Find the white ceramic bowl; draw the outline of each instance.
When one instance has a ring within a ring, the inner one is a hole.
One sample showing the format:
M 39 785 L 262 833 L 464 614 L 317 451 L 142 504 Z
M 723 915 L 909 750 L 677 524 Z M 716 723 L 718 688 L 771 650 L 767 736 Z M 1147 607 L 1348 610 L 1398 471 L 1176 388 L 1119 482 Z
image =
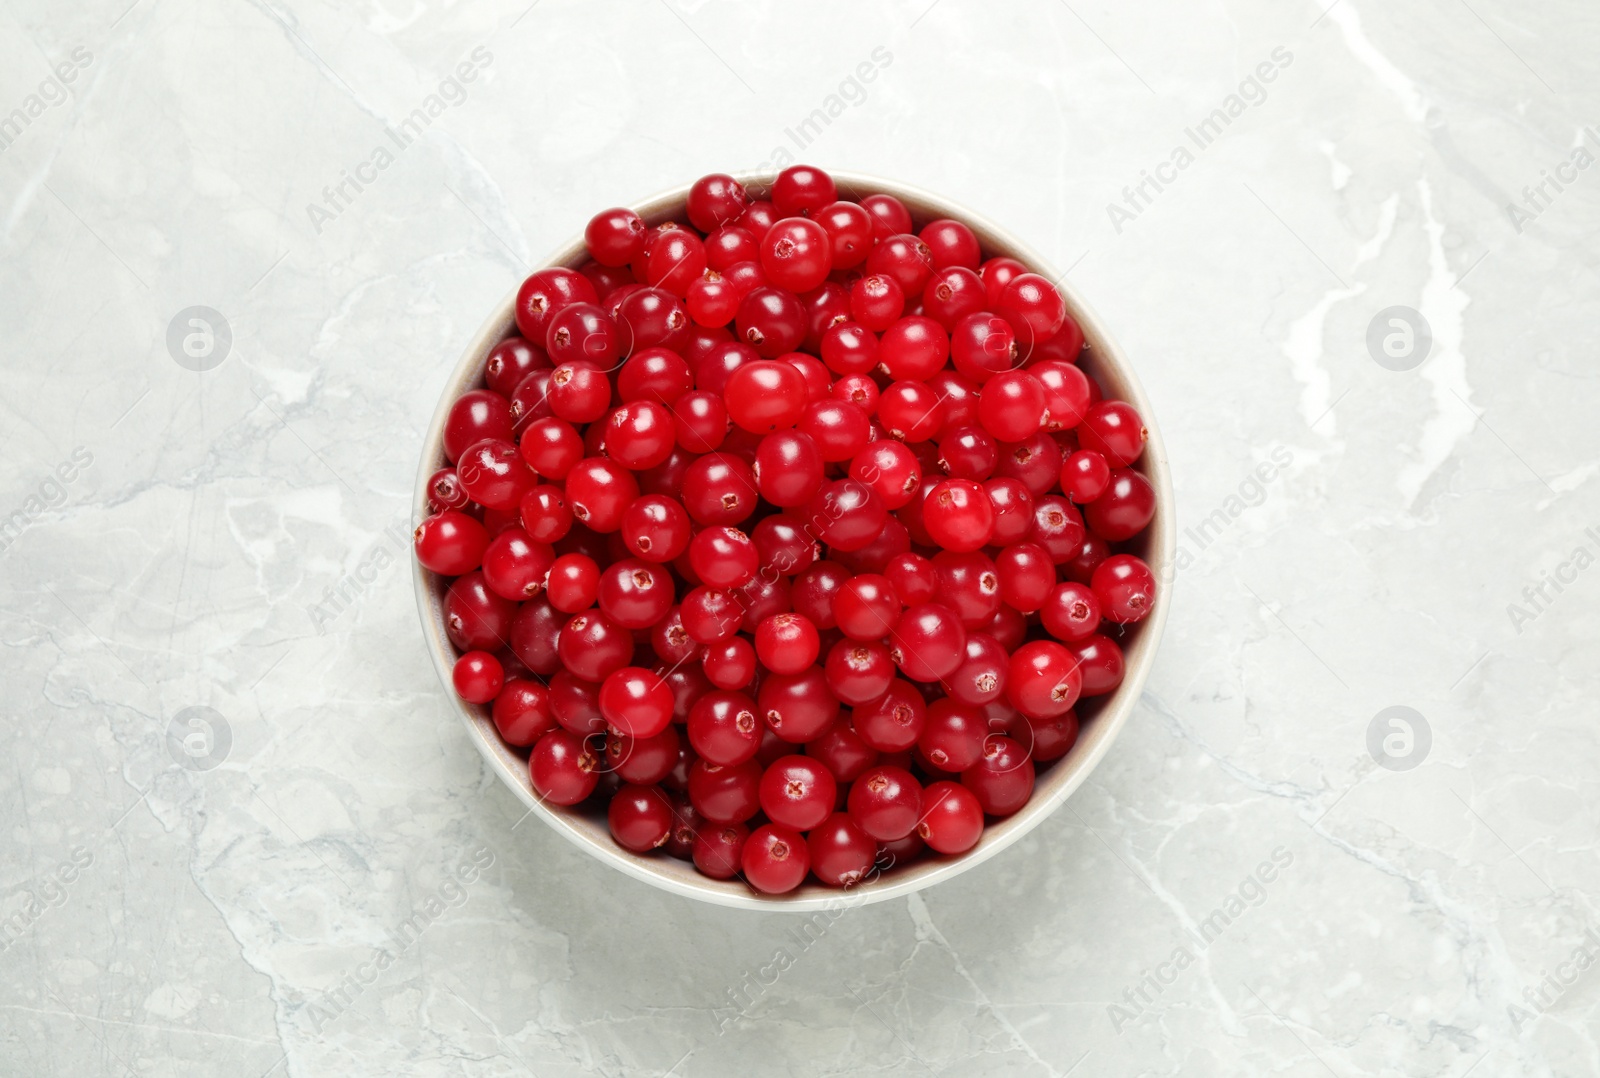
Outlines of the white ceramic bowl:
M 1081 734 L 1071 753 L 1041 770 L 1034 794 L 1022 811 L 989 826 L 975 848 L 955 858 L 934 857 L 874 874 L 853 889 L 841 891 L 809 882 L 782 896 L 761 895 L 738 880 L 716 881 L 699 874 L 690 863 L 659 853 L 642 857 L 622 849 L 610 836 L 603 810 L 569 809 L 544 804 L 531 788 L 525 757 L 500 739 L 487 707 L 466 704 L 451 689 L 451 672 L 456 656 L 441 614 L 446 581 L 413 562 L 415 588 L 424 635 L 444 689 L 442 702 L 459 717 L 468 735 L 502 781 L 545 823 L 593 857 L 637 879 L 680 895 L 725 906 L 770 910 L 813 911 L 879 901 L 916 891 L 973 869 L 1035 828 L 1080 786 L 1105 755 L 1132 712 L 1152 666 L 1170 602 L 1165 590 L 1174 576 L 1175 532 L 1169 470 L 1153 412 L 1128 360 L 1099 319 L 1064 280 L 1057 283 L 1071 313 L 1081 325 L 1088 344 L 1080 365 L 1097 379 L 1109 397 L 1126 400 L 1138 410 L 1150 432 L 1145 452 L 1137 466 L 1153 484 L 1157 500 L 1155 517 L 1136 547 L 1164 585 L 1154 610 L 1125 645 L 1125 679 L 1114 693 L 1080 703 Z M 977 233 L 985 258 L 1007 254 L 1053 281 L 1059 276 L 1043 257 L 970 210 L 910 185 L 856 173 L 832 172 L 841 193 L 855 199 L 878 192 L 895 195 L 911 210 L 917 228 L 930 219 L 949 217 L 964 221 Z M 417 520 L 426 514 L 428 478 L 445 463 L 441 437 L 449 406 L 465 391 L 482 386 L 485 360 L 495 344 L 514 333 L 514 288 L 472 339 L 445 385 L 423 444 L 413 508 Z M 633 206 L 649 224 L 683 216 L 688 184 Z M 587 260 L 581 232 L 542 263 L 577 267 Z M 754 193 L 765 192 L 770 176 L 739 176 Z

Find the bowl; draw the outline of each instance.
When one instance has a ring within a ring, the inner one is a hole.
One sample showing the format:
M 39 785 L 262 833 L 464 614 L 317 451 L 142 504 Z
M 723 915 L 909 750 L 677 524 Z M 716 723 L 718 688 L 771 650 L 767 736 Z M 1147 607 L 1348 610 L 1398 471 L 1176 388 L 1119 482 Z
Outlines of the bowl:
M 456 654 L 446 632 L 442 609 L 446 581 L 411 559 L 423 633 L 449 705 L 498 778 L 542 821 L 592 857 L 636 879 L 681 896 L 728 907 L 807 912 L 882 901 L 926 888 L 972 870 L 1022 838 L 1055 810 L 1090 776 L 1130 717 L 1152 667 L 1167 614 L 1175 548 L 1174 510 L 1168 465 L 1151 406 L 1127 358 L 1103 324 L 1042 256 L 971 210 L 913 186 L 860 173 L 831 172 L 841 192 L 857 200 L 871 193 L 887 193 L 900 199 L 910 210 L 917 227 L 940 216 L 962 220 L 977 233 L 985 258 L 1007 254 L 1057 283 L 1070 313 L 1081 324 L 1087 345 L 1079 365 L 1098 380 L 1108 396 L 1123 399 L 1138 409 L 1150 433 L 1139 467 L 1156 492 L 1156 511 L 1150 525 L 1132 546 L 1150 565 L 1162 587 L 1153 610 L 1126 644 L 1124 681 L 1113 693 L 1079 702 L 1080 736 L 1072 751 L 1040 772 L 1032 800 L 1013 816 L 989 824 L 976 847 L 956 857 L 931 857 L 873 874 L 851 889 L 841 890 L 810 882 L 780 896 L 761 895 L 739 880 L 717 881 L 699 874 L 691 864 L 660 853 L 638 856 L 617 845 L 609 834 L 604 809 L 580 806 L 570 809 L 544 804 L 531 787 L 525 755 L 501 741 L 487 706 L 467 704 L 452 691 L 451 673 Z M 423 444 L 413 508 L 418 521 L 426 514 L 429 476 L 446 464 L 442 433 L 450 405 L 465 391 L 482 386 L 486 356 L 497 343 L 515 333 L 514 287 L 467 345 L 444 387 Z M 631 207 L 650 225 L 682 216 L 688 191 L 687 183 Z M 587 258 L 581 232 L 540 264 L 579 267 Z M 749 173 L 737 176 L 755 195 L 769 189 L 771 175 Z

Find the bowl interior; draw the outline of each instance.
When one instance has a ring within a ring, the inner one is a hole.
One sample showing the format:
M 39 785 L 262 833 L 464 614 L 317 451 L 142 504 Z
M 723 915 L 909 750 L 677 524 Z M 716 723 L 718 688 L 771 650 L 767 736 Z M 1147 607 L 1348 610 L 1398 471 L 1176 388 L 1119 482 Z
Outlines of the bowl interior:
M 974 228 L 986 259 L 1005 254 L 1057 283 L 1069 310 L 1085 331 L 1086 347 L 1079 365 L 1099 382 L 1108 397 L 1129 401 L 1144 419 L 1150 434 L 1146 450 L 1137 466 L 1156 488 L 1157 506 L 1151 525 L 1134 542 L 1118 547 L 1145 558 L 1164 587 L 1150 616 L 1123 640 L 1126 676 L 1114 693 L 1079 702 L 1080 739 L 1066 757 L 1041 767 L 1030 803 L 1010 818 L 990 822 L 977 846 L 959 857 L 924 857 L 906 866 L 887 865 L 847 892 L 809 882 L 782 896 L 761 896 L 739 880 L 714 881 L 698 873 L 691 864 L 659 852 L 645 857 L 627 852 L 611 840 L 603 808 L 584 806 L 568 809 L 544 804 L 530 787 L 525 753 L 501 741 L 486 707 L 466 704 L 449 689 L 455 653 L 444 628 L 442 603 L 447 581 L 412 561 L 419 608 L 430 650 L 448 699 L 493 769 L 536 815 L 586 851 L 638 879 L 685 896 L 733 907 L 811 911 L 879 901 L 918 890 L 970 869 L 1010 845 L 1045 818 L 1082 783 L 1104 755 L 1130 715 L 1153 662 L 1167 613 L 1175 543 L 1170 482 L 1164 448 L 1148 401 L 1123 353 L 1091 310 L 1043 258 L 978 215 L 915 187 L 859 174 L 833 172 L 841 193 L 853 199 L 880 192 L 894 195 L 910 208 L 916 229 L 934 218 L 953 217 Z M 446 385 L 425 439 L 413 507 L 417 520 L 427 513 L 427 480 L 445 464 L 442 430 L 449 407 L 464 391 L 483 386 L 483 369 L 489 350 L 515 332 L 514 293 L 506 298 L 468 346 Z M 681 216 L 688 185 L 633 207 L 650 225 Z M 543 263 L 576 268 L 588 259 L 580 235 Z M 748 175 L 738 177 L 757 196 L 766 190 L 771 177 Z

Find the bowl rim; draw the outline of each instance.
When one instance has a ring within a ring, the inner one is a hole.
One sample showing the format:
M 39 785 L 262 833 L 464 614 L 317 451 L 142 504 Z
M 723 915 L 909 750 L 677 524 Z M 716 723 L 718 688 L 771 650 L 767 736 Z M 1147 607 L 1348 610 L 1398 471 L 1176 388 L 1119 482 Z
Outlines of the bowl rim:
M 873 192 L 895 195 L 918 218 L 951 217 L 973 228 L 987 257 L 1005 253 L 1053 281 L 1083 330 L 1089 354 L 1079 362 L 1098 373 L 1108 393 L 1135 406 L 1149 434 L 1139 469 L 1156 491 L 1156 512 L 1146 533 L 1144 557 L 1162 585 L 1154 608 L 1124 652 L 1124 680 L 1099 708 L 1067 756 L 1055 762 L 1026 806 L 1008 818 L 988 824 L 977 846 L 955 857 L 923 859 L 892 875 L 878 876 L 845 891 L 807 882 L 794 891 L 775 896 L 758 893 L 738 880 L 718 881 L 699 875 L 689 862 L 632 854 L 613 843 L 602 821 L 546 806 L 530 787 L 525 761 L 501 740 L 486 706 L 467 704 L 450 689 L 454 653 L 443 624 L 441 579 L 411 558 L 413 584 L 425 638 L 445 696 L 492 771 L 529 809 L 560 835 L 599 860 L 633 878 L 677 895 L 731 908 L 810 913 L 886 901 L 944 882 L 992 858 L 1038 826 L 1087 780 L 1129 720 L 1153 666 L 1170 607 L 1176 542 L 1174 505 L 1169 464 L 1151 404 L 1125 352 L 1092 309 L 1047 259 L 981 214 L 917 186 L 863 172 L 829 170 L 840 190 L 856 200 Z M 414 521 L 426 516 L 428 479 L 443 464 L 443 428 L 450 407 L 461 393 L 480 384 L 488 351 L 515 330 L 513 288 L 471 338 L 447 380 L 423 440 L 412 506 Z M 678 214 L 692 185 L 683 183 L 631 206 L 652 225 Z M 581 231 L 538 265 L 578 267 L 587 258 Z M 768 190 L 773 173 L 749 171 L 733 175 L 755 192 Z

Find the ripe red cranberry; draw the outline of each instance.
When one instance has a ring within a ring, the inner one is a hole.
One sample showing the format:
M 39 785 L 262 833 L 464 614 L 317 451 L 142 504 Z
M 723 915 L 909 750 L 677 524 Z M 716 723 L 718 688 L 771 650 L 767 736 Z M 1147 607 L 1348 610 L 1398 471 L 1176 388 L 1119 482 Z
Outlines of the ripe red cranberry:
M 1050 717 L 1064 713 L 1076 703 L 1082 689 L 1082 678 L 1077 657 L 1063 645 L 1050 641 L 1038 640 L 1025 644 L 1012 655 L 1007 685 L 1007 700 L 1025 715 L 1036 717 Z
M 940 435 L 938 446 L 941 465 L 949 476 L 970 480 L 983 480 L 990 476 L 998 462 L 999 454 L 998 444 L 985 430 L 975 426 L 951 428 L 947 425 Z
M 585 242 L 591 256 L 603 266 L 616 267 L 626 265 L 639 255 L 642 249 L 647 226 L 634 210 L 619 207 L 602 211 L 591 219 L 585 230 Z
M 555 608 L 547 601 L 547 596 L 543 595 L 518 605 L 509 625 L 509 645 L 515 656 L 533 672 L 546 677 L 555 673 L 561 666 L 556 642 L 560 631 L 568 616 Z
M 1110 468 L 1104 457 L 1098 452 L 1080 449 L 1070 454 L 1063 464 L 1059 481 L 1063 491 L 1074 503 L 1085 504 L 1097 500 L 1104 494 L 1110 483 Z
M 882 532 L 889 513 L 882 500 L 871 488 L 851 479 L 841 479 L 825 485 L 807 504 L 804 511 L 809 526 L 826 543 L 836 549 L 846 551 L 859 550 L 874 540 Z
M 895 235 L 909 233 L 912 227 L 912 219 L 909 211 L 899 199 L 890 194 L 873 194 L 861 198 L 860 205 L 872 216 L 874 241 L 881 241 Z
M 1072 558 L 1081 547 L 1084 529 L 1078 510 L 1063 498 L 1056 495 L 1046 495 L 1035 502 L 1033 527 L 1029 535 L 1029 541 L 1043 547 L 1055 564 L 1063 564 Z
M 507 599 L 518 601 L 533 597 L 543 588 L 546 575 L 556 556 L 549 544 L 533 540 L 521 527 L 511 527 L 502 532 L 489 543 L 483 557 L 483 570 L 485 581 L 491 590 Z
M 950 341 L 943 327 L 933 319 L 917 315 L 908 315 L 896 321 L 883 332 L 879 344 L 879 356 L 882 369 L 894 380 L 925 381 L 940 369 L 949 355 Z
M 924 525 L 937 544 L 947 550 L 959 552 L 976 551 L 988 544 L 992 535 L 994 523 L 994 507 L 982 485 L 970 479 L 951 478 L 939 482 L 932 490 L 922 507 Z
M 717 825 L 708 822 L 700 827 L 695 836 L 692 855 L 695 866 L 702 874 L 714 879 L 731 879 L 741 870 L 743 847 L 749 838 L 748 828 L 742 823 Z
M 979 402 L 980 421 L 985 429 L 1002 442 L 1020 442 L 1036 433 L 1044 422 L 1046 408 L 1045 393 L 1038 379 L 1028 371 L 1002 371 L 984 383 Z
M 603 533 L 615 532 L 620 528 L 626 508 L 640 496 L 638 483 L 631 472 L 613 460 L 599 457 L 590 457 L 579 461 L 568 474 L 565 489 L 567 502 L 575 518 L 592 531 Z
M 733 223 L 710 233 L 704 242 L 709 269 L 725 274 L 730 267 L 743 262 L 757 262 L 759 258 L 759 244 L 753 233 Z
M 445 467 L 437 471 L 430 477 L 428 485 L 428 504 L 430 513 L 436 513 L 447 510 L 465 510 L 469 505 L 471 500 L 460 484 L 459 476 L 453 467 Z
M 596 599 L 603 615 L 624 628 L 638 630 L 649 628 L 668 614 L 674 597 L 674 584 L 670 573 L 664 567 L 629 558 L 611 563 L 602 573 Z
M 830 390 L 833 399 L 855 405 L 870 418 L 875 415 L 880 394 L 878 386 L 870 377 L 863 373 L 844 375 L 834 381 Z
M 1106 492 L 1098 499 L 1084 507 L 1084 519 L 1093 532 L 1109 542 L 1120 542 L 1134 537 L 1150 523 L 1155 511 L 1155 493 L 1148 480 L 1140 472 L 1124 468 L 1112 471 Z
M 793 430 L 780 430 L 763 437 L 757 450 L 754 468 L 759 489 L 763 497 L 774 505 L 787 508 L 803 505 L 816 495 L 823 482 L 825 461 L 814 439 L 808 434 Z
M 793 890 L 803 881 L 810 867 L 810 857 L 805 838 L 797 831 L 774 824 L 765 824 L 751 834 L 742 851 L 741 865 L 745 879 L 755 890 L 768 894 L 781 894 Z
M 650 628 L 650 645 L 659 660 L 675 670 L 682 664 L 699 657 L 702 652 L 702 645 L 689 636 L 682 623 L 681 607 L 675 605 L 669 609 L 667 615 Z
M 772 284 L 798 294 L 811 291 L 821 285 L 832 268 L 831 241 L 821 224 L 802 217 L 782 219 L 770 229 L 760 243 L 762 266 Z
M 737 221 L 747 209 L 751 201 L 743 185 L 727 174 L 709 174 L 697 180 L 691 188 L 686 201 L 686 213 L 694 227 L 700 231 L 708 233 Z
M 934 767 L 944 772 L 957 773 L 971 766 L 980 758 L 989 729 L 987 720 L 979 708 L 948 698 L 935 701 L 928 706 L 925 722 L 916 742 L 919 756 Z
M 873 224 L 869 212 L 858 203 L 837 200 L 810 214 L 828 233 L 833 255 L 833 265 L 836 270 L 852 269 L 864 262 L 873 241 Z
M 705 644 L 713 644 L 727 639 L 737 632 L 743 615 L 742 603 L 730 592 L 719 589 L 695 587 L 684 596 L 681 606 L 681 616 L 685 630 L 696 641 Z
M 791 352 L 779 357 L 781 362 L 785 362 L 799 370 L 806 382 L 808 407 L 830 399 L 832 376 L 824 364 L 812 356 L 803 352 Z
M 758 484 L 751 466 L 737 456 L 724 452 L 713 452 L 700 457 L 690 465 L 682 483 L 682 503 L 694 520 L 703 525 L 731 525 L 740 523 L 754 513 L 759 500 Z
M 512 419 L 508 401 L 498 394 L 487 390 L 472 390 L 462 395 L 450 408 L 443 430 L 443 443 L 446 456 L 452 462 L 457 462 L 469 447 L 486 439 L 512 441 Z
M 544 346 L 552 362 L 557 365 L 586 363 L 598 369 L 607 370 L 613 366 L 624 349 L 624 335 L 607 312 L 594 303 L 575 303 L 563 307 L 552 316 L 548 322 Z
M 1101 454 L 1112 468 L 1125 468 L 1136 460 L 1142 453 L 1148 434 L 1138 413 L 1129 405 L 1121 401 L 1101 401 L 1088 409 L 1078 427 L 1077 433 L 1082 448 Z
M 701 758 L 689 771 L 688 791 L 691 802 L 698 812 L 712 822 L 721 824 L 742 823 L 760 811 L 759 790 L 762 768 L 758 760 L 753 759 L 734 766 L 715 765 Z
M 636 737 L 614 731 L 608 734 L 605 751 L 605 762 L 623 781 L 649 786 L 660 781 L 671 773 L 679 759 L 681 739 L 675 726 L 669 725 L 656 734 L 648 737 Z
M 714 691 L 701 697 L 690 710 L 686 729 L 690 744 L 700 756 L 713 764 L 728 767 L 736 766 L 754 758 L 761 746 L 764 728 L 757 716 L 755 702 L 743 693 L 728 691 Z
M 487 533 L 480 522 L 465 513 L 448 510 L 425 519 L 414 531 L 414 550 L 419 561 L 426 569 L 448 576 L 459 576 L 479 567 L 489 542 Z
M 1048 340 L 1058 332 L 1066 318 L 1065 302 L 1053 284 L 1039 274 L 1023 273 L 1012 278 L 1005 286 L 994 308 L 995 312 L 1012 324 L 1024 349 L 1030 350 L 1034 343 Z
M 879 344 L 877 336 L 865 327 L 854 322 L 846 321 L 832 327 L 823 334 L 819 346 L 819 354 L 829 370 L 842 375 L 864 374 L 872 370 L 878 363 Z
M 849 467 L 850 476 L 875 491 L 887 510 L 896 510 L 910 502 L 917 491 L 922 479 L 921 467 L 914 454 L 900 442 L 885 439 L 871 443 L 853 458 Z
M 524 460 L 537 474 L 556 480 L 564 479 L 571 468 L 584 455 L 582 438 L 571 424 L 559 418 L 547 417 L 531 421 L 524 427 L 520 436 L 519 448 Z
M 796 349 L 804 340 L 808 327 L 806 313 L 799 300 L 789 291 L 767 286 L 753 288 L 741 301 L 735 321 L 738 339 L 754 348 L 761 357 L 771 359 Z
M 619 527 L 623 542 L 636 557 L 653 563 L 666 563 L 676 558 L 688 548 L 691 536 L 691 521 L 679 502 L 665 496 L 652 494 L 642 496 L 627 506 Z
M 548 687 L 536 681 L 519 679 L 506 680 L 494 701 L 492 715 L 501 738 L 514 747 L 527 747 L 557 726 L 550 708 Z
M 897 840 L 911 833 L 915 828 L 921 814 L 922 790 L 914 776 L 902 767 L 881 764 L 864 773 L 851 785 L 847 800 L 847 808 L 850 819 L 867 834 L 880 842 Z
M 785 755 L 767 767 L 761 780 L 759 792 L 762 809 L 773 823 L 799 831 L 808 831 L 820 824 L 832 814 L 836 802 L 837 786 L 834 776 L 821 762 L 803 755 Z
M 810 567 L 820 555 L 820 545 L 809 535 L 804 532 L 802 522 L 796 518 L 783 514 L 776 514 L 762 518 L 750 535 L 758 550 L 761 571 L 773 573 L 780 576 L 792 576 Z
M 571 614 L 586 610 L 594 605 L 598 593 L 600 573 L 597 563 L 584 554 L 566 554 L 555 559 L 547 574 L 546 593 L 549 600 L 556 609 Z
M 943 682 L 952 699 L 973 706 L 984 705 L 1003 696 L 1009 672 L 1009 655 L 1000 642 L 986 632 L 969 631 L 962 665 Z
M 950 346 L 952 361 L 957 372 L 981 385 L 997 375 L 1015 368 L 1019 359 L 1014 330 L 1004 319 L 985 311 L 962 316 L 951 331 Z
M 797 216 L 811 216 L 838 200 L 835 182 L 824 170 L 801 164 L 788 167 L 778 174 L 772 186 L 771 198 L 779 213 L 786 217 Z
M 501 664 L 493 655 L 481 650 L 467 651 L 457 659 L 452 670 L 452 682 L 457 694 L 470 703 L 483 704 L 492 701 L 501 690 L 504 683 L 504 672 Z
M 757 628 L 755 635 L 755 648 L 762 665 L 775 674 L 786 675 L 798 674 L 811 668 L 819 653 L 820 642 L 816 627 L 803 614 L 781 613 L 763 619 Z
M 1043 625 L 1050 634 L 1059 640 L 1069 643 L 1085 639 L 1096 631 L 1100 623 L 1102 612 L 1102 604 L 1096 593 L 1083 584 L 1070 581 L 1055 585 L 1040 612 Z
M 895 669 L 886 646 L 877 641 L 840 640 L 831 647 L 824 665 L 825 677 L 829 688 L 837 698 L 847 704 L 858 705 L 872 702 L 882 697 L 893 680 Z
M 705 677 L 718 688 L 731 690 L 747 688 L 754 678 L 757 667 L 757 656 L 754 648 L 742 635 L 733 637 L 705 646 L 702 664 Z
M 599 685 L 575 676 L 568 671 L 562 670 L 550 681 L 550 701 L 552 716 L 562 728 L 578 736 L 585 736 L 605 732 L 605 721 L 598 704 Z
M 618 372 L 616 386 L 618 394 L 623 402 L 646 400 L 671 406 L 691 390 L 693 383 L 692 373 L 686 361 L 675 352 L 663 347 L 636 348 Z
M 542 348 L 520 337 L 514 336 L 503 340 L 491 350 L 485 362 L 485 382 L 489 390 L 507 398 L 511 396 L 524 377 L 536 369 L 548 369 L 552 364 Z
M 734 588 L 743 584 L 755 576 L 759 566 L 759 555 L 754 543 L 742 531 L 728 527 L 709 527 L 697 533 L 689 546 L 689 558 L 695 572 L 706 586 L 723 589 Z
M 850 314 L 854 321 L 867 329 L 881 333 L 889 328 L 901 317 L 907 296 L 896 278 L 885 274 L 870 274 L 860 278 L 850 287 Z
M 629 293 L 617 303 L 615 318 L 623 343 L 622 354 L 660 347 L 679 352 L 688 342 L 691 323 L 681 297 L 663 288 L 641 287 Z
M 896 753 L 908 750 L 916 744 L 925 724 L 926 708 L 921 694 L 906 681 L 896 678 L 882 697 L 875 701 L 854 707 L 851 716 L 852 726 L 859 737 L 870 746 L 884 753 Z
M 939 581 L 937 570 L 927 558 L 915 553 L 904 553 L 891 558 L 884 570 L 884 575 L 889 578 L 902 602 L 909 606 L 921 605 L 934 599 L 938 591 Z
M 937 681 L 955 671 L 963 661 L 966 633 L 958 617 L 949 609 L 933 602 L 906 609 L 895 634 L 891 655 L 901 670 L 912 680 L 926 682 Z
M 889 236 L 877 244 L 869 254 L 865 266 L 868 274 L 886 274 L 895 278 L 907 296 L 920 296 L 934 269 L 931 251 L 926 243 L 910 233 Z
M 1026 804 L 1032 794 L 1035 778 L 1035 766 L 1023 746 L 1010 737 L 992 735 L 986 740 L 983 756 L 971 767 L 961 773 L 961 785 L 973 794 L 985 813 L 995 816 L 1009 816 Z
M 813 401 L 808 405 L 797 426 L 797 430 L 812 437 L 823 460 L 830 464 L 851 460 L 868 446 L 871 436 L 871 419 L 863 409 L 852 403 L 831 399 Z
M 721 445 L 727 434 L 729 422 L 725 406 L 719 394 L 695 390 L 678 399 L 673 408 L 675 433 L 678 444 L 691 453 L 701 454 L 713 451 Z
M 576 364 L 561 364 L 551 372 L 548 390 L 548 403 L 554 415 L 571 423 L 583 424 L 595 421 L 605 414 L 610 400 L 611 386 L 604 372 L 586 363 L 581 362 Z
M 555 730 L 546 734 L 538 741 L 530 755 L 530 781 L 535 792 L 544 800 L 556 805 L 569 806 L 581 802 L 593 792 L 599 780 L 599 761 L 584 739 L 565 730 Z
M 939 323 L 947 333 L 953 333 L 964 320 L 983 311 L 985 299 L 983 285 L 976 273 L 971 269 L 960 266 L 950 266 L 936 270 L 925 285 L 922 297 L 925 314 Z M 964 348 L 972 342 L 972 334 L 970 330 Z
M 811 871 L 824 885 L 848 889 L 866 879 L 873 869 L 877 854 L 877 842 L 854 823 L 846 813 L 838 812 L 831 815 L 807 835 Z
M 704 246 L 699 236 L 686 229 L 675 228 L 660 233 L 659 238 L 650 249 L 647 261 L 646 278 L 648 285 L 661 288 L 680 298 L 686 295 L 689 287 L 706 269 L 707 261 Z
M 1046 416 L 1044 426 L 1047 430 L 1056 431 L 1077 428 L 1090 408 L 1091 393 L 1089 379 L 1077 367 L 1058 359 L 1031 363 L 1026 369 L 1038 379 L 1045 392 Z
M 1013 279 L 1027 272 L 1027 268 L 1015 259 L 1005 256 L 997 256 L 982 263 L 979 268 L 979 274 L 985 286 L 986 308 L 996 311 L 1005 288 Z
M 730 416 L 738 426 L 754 433 L 764 433 L 793 427 L 803 415 L 808 398 L 805 379 L 795 367 L 785 362 L 758 361 L 745 364 L 732 372 L 727 383 L 725 397 Z
M 854 641 L 878 641 L 891 634 L 900 619 L 902 604 L 889 580 L 879 574 L 860 574 L 847 581 L 833 596 L 831 606 L 836 624 L 845 635 Z
M 612 835 L 619 845 L 635 853 L 644 853 L 667 843 L 673 820 L 672 807 L 666 795 L 655 786 L 627 783 L 611 797 L 607 812 L 608 824 Z
M 482 572 L 475 570 L 457 578 L 447 591 L 443 607 L 447 634 L 460 651 L 481 650 L 496 652 L 506 645 L 512 617 L 517 604 L 498 595 L 488 587 Z
M 929 785 L 923 792 L 923 813 L 917 827 L 917 834 L 936 852 L 947 855 L 962 854 L 977 844 L 984 829 L 984 809 L 978 797 L 967 787 L 948 781 L 940 781 Z
M 1089 696 L 1104 695 L 1114 690 L 1121 684 L 1125 670 L 1123 653 L 1118 644 L 1107 636 L 1096 634 L 1074 642 L 1067 645 L 1079 664 L 1083 684 L 1082 695 Z
M 770 200 L 753 200 L 736 223 L 738 227 L 747 231 L 759 242 L 769 228 L 782 216 Z
M 946 218 L 942 218 L 927 223 L 919 233 L 919 237 L 928 247 L 935 268 L 962 267 L 974 272 L 978 269 L 981 257 L 978 239 L 970 227 L 961 222 Z
M 923 442 L 933 437 L 942 428 L 944 419 L 943 401 L 933 389 L 922 381 L 897 381 L 883 390 L 880 396 L 878 418 L 890 436 L 908 443 Z
M 595 682 L 603 681 L 610 673 L 626 667 L 633 655 L 635 643 L 632 633 L 598 611 L 589 610 L 572 617 L 562 629 L 557 644 L 558 653 L 565 668 L 576 676 Z
M 814 666 L 797 674 L 771 674 L 762 681 L 757 697 L 758 711 L 766 725 L 779 739 L 791 744 L 803 744 L 825 733 L 838 717 L 839 702 L 829 690 L 824 671 Z
M 519 288 L 514 307 L 515 318 L 521 337 L 537 343 L 544 343 L 550 318 L 562 308 L 573 303 L 596 303 L 598 299 L 594 286 L 582 273 L 563 267 L 554 267 L 537 271 L 528 277 Z
M 1090 586 L 1107 618 L 1115 622 L 1142 622 L 1155 604 L 1155 575 L 1142 559 L 1128 553 L 1115 553 L 1094 568 L 1094 576 L 1090 578 Z
M 1001 600 L 1011 608 L 1026 614 L 1040 610 L 1045 604 L 1056 581 L 1056 570 L 1048 551 L 1038 543 L 1024 542 L 1007 547 L 998 554 L 995 560 Z

